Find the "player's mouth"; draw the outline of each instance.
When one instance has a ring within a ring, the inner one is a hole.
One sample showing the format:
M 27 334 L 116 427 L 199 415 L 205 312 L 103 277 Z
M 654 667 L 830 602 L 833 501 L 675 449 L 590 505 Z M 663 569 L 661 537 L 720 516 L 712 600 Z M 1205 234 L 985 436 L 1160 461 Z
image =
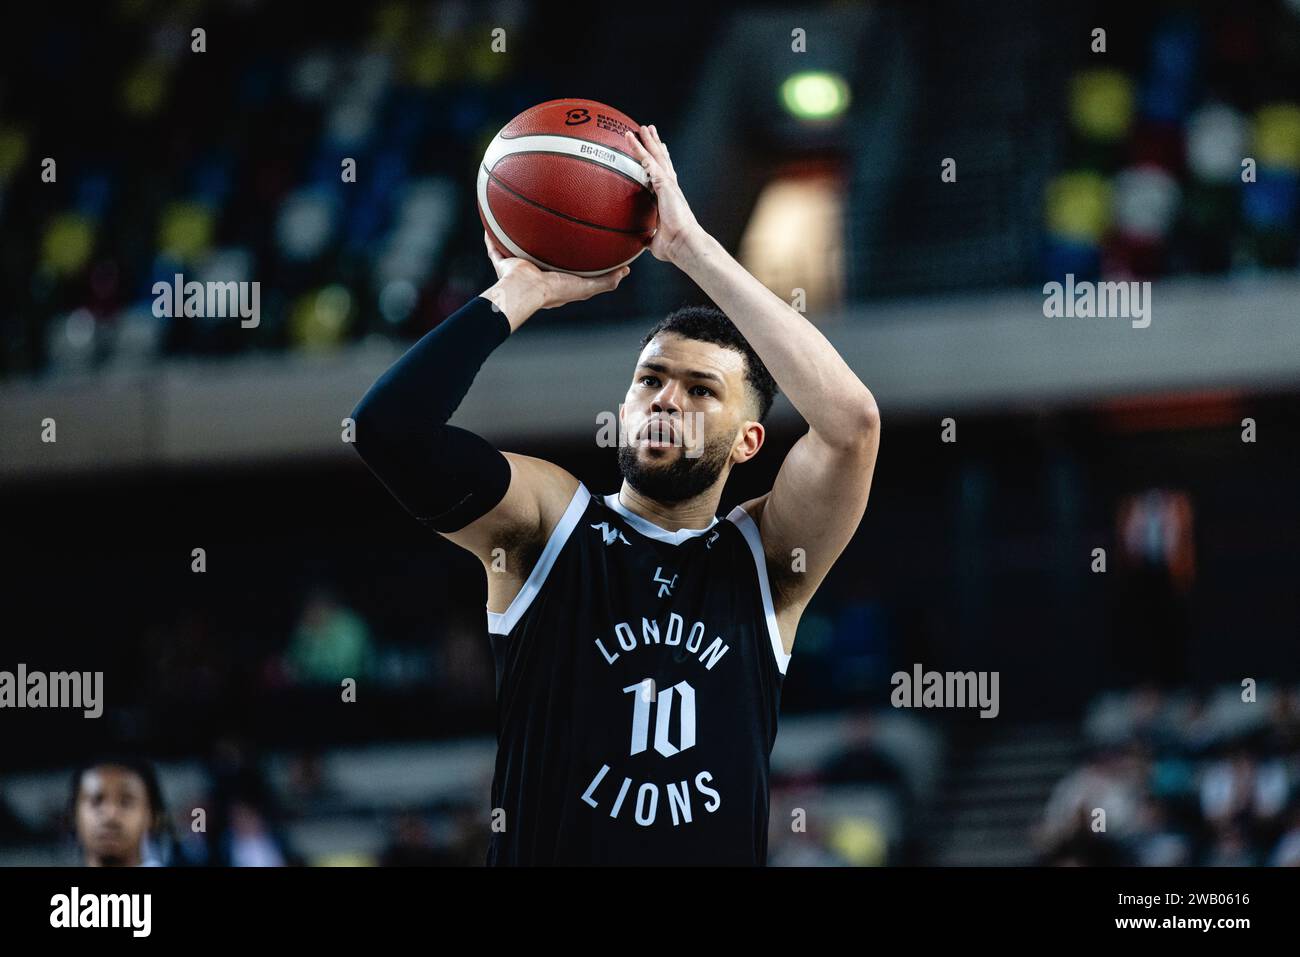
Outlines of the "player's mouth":
M 639 435 L 642 444 L 649 448 L 666 448 L 675 446 L 680 444 L 679 433 L 675 425 L 669 419 L 651 419 L 643 427 Z

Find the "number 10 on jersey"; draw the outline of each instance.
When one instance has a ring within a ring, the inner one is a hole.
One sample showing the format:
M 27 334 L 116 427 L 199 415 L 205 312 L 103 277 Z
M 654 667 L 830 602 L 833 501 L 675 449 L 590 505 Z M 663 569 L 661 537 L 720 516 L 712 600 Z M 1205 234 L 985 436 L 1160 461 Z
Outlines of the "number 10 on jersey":
M 663 756 L 670 757 L 695 745 L 696 728 L 695 689 L 684 680 L 657 692 L 653 679 L 647 678 L 642 681 L 624 688 L 624 693 L 633 693 L 634 699 L 630 755 L 635 755 L 647 751 L 651 713 L 655 713 L 654 749 Z M 674 745 L 669 739 L 671 721 L 674 709 L 679 712 L 678 745 Z

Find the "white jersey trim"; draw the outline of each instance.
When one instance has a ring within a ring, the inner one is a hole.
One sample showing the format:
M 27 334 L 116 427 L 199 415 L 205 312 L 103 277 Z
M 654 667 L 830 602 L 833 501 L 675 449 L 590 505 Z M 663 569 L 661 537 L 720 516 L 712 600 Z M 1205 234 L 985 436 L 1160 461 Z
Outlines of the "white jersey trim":
M 503 613 L 495 613 L 487 609 L 488 632 L 494 635 L 507 636 L 527 610 L 542 587 L 561 550 L 577 524 L 592 497 L 581 481 L 568 506 L 550 536 L 542 552 L 523 586 Z
M 741 506 L 737 506 L 728 514 L 727 519 L 735 524 L 745 538 L 756 566 L 769 637 L 778 670 L 781 674 L 785 675 L 791 655 L 785 652 L 774 608 L 764 552 L 759 528 L 750 515 Z
M 616 491 L 603 497 L 604 503 L 621 516 L 639 533 L 655 540 L 675 545 L 679 545 L 688 540 L 709 532 L 719 521 L 715 515 L 709 526 L 701 529 L 680 529 L 674 532 L 669 531 L 634 513 L 619 501 L 619 496 Z

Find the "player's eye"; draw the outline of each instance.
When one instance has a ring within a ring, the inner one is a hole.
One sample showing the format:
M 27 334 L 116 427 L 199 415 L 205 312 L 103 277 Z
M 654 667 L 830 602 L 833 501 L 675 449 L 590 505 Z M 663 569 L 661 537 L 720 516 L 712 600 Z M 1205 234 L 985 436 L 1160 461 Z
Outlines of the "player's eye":
M 712 390 L 706 387 L 702 386 L 694 386 L 692 392 L 696 389 L 700 390 L 699 394 L 701 394 L 709 396 L 713 396 L 714 394 Z
M 641 376 L 640 383 L 643 385 L 651 386 L 652 387 L 658 385 L 658 381 L 657 377 L 651 375 Z

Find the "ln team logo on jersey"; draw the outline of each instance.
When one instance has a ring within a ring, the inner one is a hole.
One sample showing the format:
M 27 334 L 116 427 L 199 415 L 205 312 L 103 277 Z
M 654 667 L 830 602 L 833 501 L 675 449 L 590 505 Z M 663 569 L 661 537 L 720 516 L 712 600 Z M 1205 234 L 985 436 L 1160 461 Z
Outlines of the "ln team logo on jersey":
M 676 583 L 678 575 L 674 573 L 671 579 L 666 579 L 661 577 L 663 572 L 662 567 L 657 566 L 653 581 L 660 584 L 658 595 L 659 598 L 668 597 L 672 597 L 672 589 Z

